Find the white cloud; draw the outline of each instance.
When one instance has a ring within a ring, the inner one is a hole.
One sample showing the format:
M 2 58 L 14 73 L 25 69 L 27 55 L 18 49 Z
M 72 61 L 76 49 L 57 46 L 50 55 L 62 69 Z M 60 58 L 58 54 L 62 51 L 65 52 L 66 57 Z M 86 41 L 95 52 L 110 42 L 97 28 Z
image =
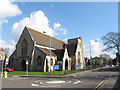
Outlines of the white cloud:
M 54 23 L 54 29 L 59 28 L 60 28 L 61 24 L 59 23 Z
M 48 16 L 45 16 L 44 12 L 40 10 L 39 11 L 35 11 L 31 13 L 29 17 L 26 17 L 24 18 L 18 22 L 14 23 L 12 29 L 12 33 L 11 31 L 14 40 L 17 41 L 23 30 L 25 26 L 27 26 L 40 32 L 41 32 L 45 31 L 46 33 L 47 34 L 52 36 L 57 35 L 62 33 L 62 35 L 63 35 L 67 34 L 67 30 L 65 28 L 61 28 L 61 24 L 59 23 L 54 23 L 54 25 L 53 30 L 49 25 L 49 21 L 47 17 Z
M 54 23 L 54 28 L 53 28 L 55 35 L 62 34 L 62 35 L 66 35 L 67 34 L 67 30 L 65 28 L 61 28 L 61 24 L 59 23 Z M 62 33 L 61 34 L 61 32 L 62 32 Z
M 65 28 L 61 28 L 60 31 L 64 32 L 61 34 L 66 35 L 67 34 L 67 30 Z
M 2 18 L 4 22 L 4 18 L 12 16 L 15 16 L 22 13 L 21 11 L 16 4 L 14 4 L 12 3 L 16 0 L 1 0 L 0 5 L 0 18 Z M 6 23 L 6 20 L 5 21 Z
M 97 42 L 93 41 L 95 40 L 90 40 L 91 52 L 91 56 L 93 57 L 101 55 L 101 51 L 105 49 L 105 48 L 101 43 Z M 86 57 L 90 57 L 90 50 L 89 43 L 88 45 L 84 45 L 84 56 Z M 110 55 L 110 57 L 115 58 L 115 55 L 113 53 L 109 52 L 102 52 L 102 54 L 105 53 Z
M 25 26 L 27 26 L 41 32 L 45 31 L 46 33 L 47 34 L 53 36 L 53 32 L 52 28 L 49 27 L 49 21 L 47 17 L 45 15 L 43 11 L 40 10 L 36 12 L 35 11 L 30 14 L 30 17 L 26 17 L 21 20 L 18 22 L 14 23 L 13 27 L 12 28 L 12 36 L 15 36 L 13 37 L 15 41 L 16 41 L 21 34 Z
M 15 41 L 12 40 L 7 42 L 3 40 L 0 40 L 0 48 L 9 48 L 9 54 L 10 56 L 15 49 L 15 43 L 12 43 Z

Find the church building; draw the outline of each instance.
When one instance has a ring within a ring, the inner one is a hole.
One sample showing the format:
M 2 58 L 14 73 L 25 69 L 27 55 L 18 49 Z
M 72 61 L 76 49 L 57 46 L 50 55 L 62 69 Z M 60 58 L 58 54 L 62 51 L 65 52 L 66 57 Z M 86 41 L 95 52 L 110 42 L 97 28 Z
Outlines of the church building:
M 16 45 L 16 49 L 15 50 L 11 55 L 9 58 L 9 67 L 12 68 L 17 71 L 25 71 L 26 69 L 26 63 L 28 60 L 28 70 L 31 71 L 48 72 L 50 71 L 50 66 L 51 66 L 51 70 L 52 72 L 54 69 L 54 65 L 58 65 L 59 63 L 57 62 L 62 62 L 62 65 L 61 70 L 70 70 L 81 69 L 85 67 L 85 64 L 83 52 L 83 38 L 81 37 L 76 38 L 68 39 L 68 43 L 67 43 L 63 41 L 50 36 L 25 26 L 25 27 Z M 50 37 L 51 39 L 51 60 L 50 59 Z M 50 65 L 50 60 L 51 62 L 51 64 L 52 65 Z

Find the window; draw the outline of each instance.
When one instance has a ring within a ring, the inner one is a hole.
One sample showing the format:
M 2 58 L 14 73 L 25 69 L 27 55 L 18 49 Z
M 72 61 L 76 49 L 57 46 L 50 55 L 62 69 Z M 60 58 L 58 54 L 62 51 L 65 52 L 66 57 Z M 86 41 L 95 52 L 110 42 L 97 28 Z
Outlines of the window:
M 27 41 L 24 39 L 21 44 L 21 55 L 23 56 L 27 55 L 28 51 L 28 48 Z
M 53 66 L 53 59 L 51 57 L 51 66 Z
M 37 66 L 42 66 L 42 61 L 40 56 L 38 56 L 37 61 Z

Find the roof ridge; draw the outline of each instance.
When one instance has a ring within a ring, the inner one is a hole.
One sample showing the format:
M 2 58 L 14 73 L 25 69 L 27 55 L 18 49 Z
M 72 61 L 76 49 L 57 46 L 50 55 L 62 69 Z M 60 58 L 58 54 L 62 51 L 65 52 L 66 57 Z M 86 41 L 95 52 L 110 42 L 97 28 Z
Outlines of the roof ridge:
M 30 29 L 41 34 L 45 35 L 50 37 L 50 35 L 45 34 L 38 31 L 34 29 L 27 27 L 29 26 L 24 26 L 29 30 Z M 55 39 L 64 43 L 64 44 L 68 44 L 67 43 L 63 41 L 51 36 L 51 38 Z
M 42 49 L 44 49 L 48 51 L 49 53 L 49 49 L 38 47 L 36 45 L 37 48 L 41 50 Z M 52 51 L 51 49 L 51 53 L 56 56 L 57 55 L 53 52 Z M 43 52 L 45 53 L 44 50 Z

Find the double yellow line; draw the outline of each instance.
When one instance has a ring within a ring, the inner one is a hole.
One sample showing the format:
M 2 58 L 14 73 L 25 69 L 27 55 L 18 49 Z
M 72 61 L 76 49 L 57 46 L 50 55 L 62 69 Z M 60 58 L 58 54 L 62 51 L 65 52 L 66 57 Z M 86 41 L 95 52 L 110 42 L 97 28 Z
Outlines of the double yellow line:
M 113 73 L 109 76 L 99 84 L 92 90 L 97 90 L 102 84 L 103 86 L 103 82 L 104 84 L 108 79 L 109 81 L 110 77 L 115 73 Z

